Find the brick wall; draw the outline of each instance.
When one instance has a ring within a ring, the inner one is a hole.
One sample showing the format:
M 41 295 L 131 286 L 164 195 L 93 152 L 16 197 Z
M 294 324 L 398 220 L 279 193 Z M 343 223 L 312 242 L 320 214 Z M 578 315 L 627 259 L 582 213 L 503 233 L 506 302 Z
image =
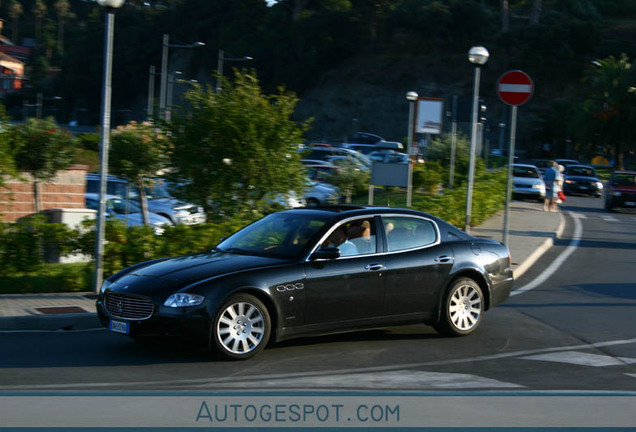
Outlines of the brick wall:
M 58 208 L 85 208 L 85 194 L 87 165 L 72 165 L 66 170 L 60 171 L 50 183 L 40 183 L 40 198 L 42 210 Z M 5 188 L 0 187 L 0 222 L 13 222 L 25 216 L 33 214 L 35 210 L 34 202 L 33 185 L 28 174 L 24 174 L 23 177 L 26 181 L 5 178 Z

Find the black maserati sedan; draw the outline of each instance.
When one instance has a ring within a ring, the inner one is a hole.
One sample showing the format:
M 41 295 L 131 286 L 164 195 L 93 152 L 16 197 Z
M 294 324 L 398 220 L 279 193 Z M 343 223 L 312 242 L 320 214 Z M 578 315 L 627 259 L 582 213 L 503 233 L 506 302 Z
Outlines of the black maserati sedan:
M 173 336 L 199 343 L 228 359 L 247 359 L 259 353 L 268 343 L 299 337 L 415 323 L 431 325 L 443 335 L 456 336 L 471 334 L 479 327 L 485 311 L 508 299 L 513 282 L 509 250 L 504 244 L 488 239 L 476 238 L 429 214 L 407 209 L 365 206 L 334 206 L 288 210 L 270 214 L 236 232 L 207 252 L 140 263 L 107 278 L 101 288 L 96 305 L 101 323 L 112 331 L 140 340 L 155 336 Z

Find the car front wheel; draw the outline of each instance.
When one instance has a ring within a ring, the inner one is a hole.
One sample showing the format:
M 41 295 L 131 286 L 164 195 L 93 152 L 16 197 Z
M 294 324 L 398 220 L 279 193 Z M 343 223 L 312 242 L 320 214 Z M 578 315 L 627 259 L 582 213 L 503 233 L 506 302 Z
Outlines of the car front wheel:
M 246 294 L 239 294 L 231 297 L 220 307 L 213 321 L 212 330 L 212 347 L 225 358 L 241 360 L 250 358 L 259 353 L 266 345 L 269 339 L 271 331 L 271 320 L 266 307 L 260 300 L 253 296 Z
M 481 321 L 484 310 L 484 297 L 481 289 L 475 281 L 469 278 L 460 278 L 453 283 L 447 293 L 444 299 L 440 320 L 435 328 L 440 334 L 448 336 L 460 336 L 467 335 L 475 331 Z

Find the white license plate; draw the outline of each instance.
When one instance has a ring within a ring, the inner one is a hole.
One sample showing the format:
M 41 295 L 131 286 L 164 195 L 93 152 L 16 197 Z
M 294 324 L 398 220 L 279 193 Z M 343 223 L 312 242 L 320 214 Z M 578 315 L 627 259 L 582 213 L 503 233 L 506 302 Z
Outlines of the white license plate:
M 129 329 L 129 323 L 125 322 L 110 320 L 109 327 L 110 330 L 114 332 L 125 334 L 129 334 L 130 330 Z
M 580 186 L 579 188 L 583 190 L 586 190 L 590 188 L 587 186 Z
M 636 206 L 636 202 L 632 201 L 626 201 L 625 204 L 627 206 Z

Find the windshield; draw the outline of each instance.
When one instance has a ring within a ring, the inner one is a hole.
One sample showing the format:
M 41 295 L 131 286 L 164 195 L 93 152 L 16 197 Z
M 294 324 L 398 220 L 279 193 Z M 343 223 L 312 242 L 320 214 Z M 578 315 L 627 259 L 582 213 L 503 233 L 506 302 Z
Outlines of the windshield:
M 536 168 L 534 167 L 522 167 L 517 166 L 513 167 L 513 177 L 534 178 L 539 178 L 539 174 Z
M 586 167 L 571 167 L 567 170 L 567 174 L 579 176 L 596 177 L 594 169 Z
M 634 174 L 624 173 L 626 174 L 615 174 L 614 178 L 612 179 L 611 184 L 615 186 L 636 186 L 636 175 Z
M 284 258 L 292 258 L 297 256 L 304 250 L 316 241 L 318 233 L 326 225 L 327 217 L 310 214 L 288 213 L 284 212 L 269 215 L 244 228 L 220 243 L 216 248 L 220 251 L 263 256 L 268 256 Z
M 163 183 L 159 184 L 160 183 L 154 183 L 153 185 L 145 188 L 146 195 L 147 199 L 151 200 L 168 198 L 172 198 L 166 187 Z
M 125 199 L 118 198 L 112 198 L 107 200 L 107 204 L 108 208 L 114 212 L 114 213 L 123 215 L 124 214 L 137 213 L 141 212 L 141 208 L 137 204 L 129 200 L 127 204 Z

